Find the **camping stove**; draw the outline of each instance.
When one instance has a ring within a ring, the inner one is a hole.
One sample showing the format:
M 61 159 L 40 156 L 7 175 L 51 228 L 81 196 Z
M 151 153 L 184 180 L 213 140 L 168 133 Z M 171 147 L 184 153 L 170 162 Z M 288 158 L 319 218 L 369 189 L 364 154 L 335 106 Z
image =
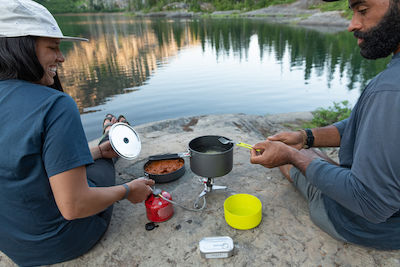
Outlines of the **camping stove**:
M 206 196 L 207 193 L 209 193 L 214 190 L 223 190 L 227 189 L 227 186 L 215 185 L 214 184 L 214 178 L 199 178 L 199 180 L 203 185 L 204 183 L 204 188 L 202 192 L 199 195 L 194 205 L 195 208 L 199 208 L 199 207 L 198 203 L 201 198 Z

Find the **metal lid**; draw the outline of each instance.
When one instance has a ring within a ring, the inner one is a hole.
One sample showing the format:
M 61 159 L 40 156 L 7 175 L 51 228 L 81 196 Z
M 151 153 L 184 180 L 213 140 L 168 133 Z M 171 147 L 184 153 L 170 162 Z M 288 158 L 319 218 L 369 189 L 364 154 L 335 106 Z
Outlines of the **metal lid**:
M 132 160 L 138 156 L 141 150 L 141 143 L 140 138 L 136 131 L 129 125 L 125 123 L 116 123 L 112 125 L 112 126 L 109 132 L 109 138 L 111 145 L 113 149 L 119 156 L 128 160 Z
M 232 238 L 228 236 L 217 236 L 215 237 L 206 237 L 200 240 L 199 244 L 199 248 L 202 254 L 203 253 L 216 253 L 229 252 L 233 250 L 234 246 Z

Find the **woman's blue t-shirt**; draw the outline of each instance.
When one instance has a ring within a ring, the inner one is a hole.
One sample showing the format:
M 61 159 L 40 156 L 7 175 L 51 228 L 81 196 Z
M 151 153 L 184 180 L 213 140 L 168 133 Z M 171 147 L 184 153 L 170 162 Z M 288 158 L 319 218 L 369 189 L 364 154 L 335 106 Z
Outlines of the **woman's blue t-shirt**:
M 95 216 L 69 221 L 63 218 L 56 204 L 48 178 L 60 173 L 81 166 L 93 163 L 76 104 L 72 98 L 66 94 L 50 88 L 18 80 L 0 81 L 0 107 L 1 113 L 0 138 L 0 250 L 20 265 L 38 265 L 51 264 L 72 259 L 86 252 L 96 243 L 107 228 L 106 222 L 100 216 Z

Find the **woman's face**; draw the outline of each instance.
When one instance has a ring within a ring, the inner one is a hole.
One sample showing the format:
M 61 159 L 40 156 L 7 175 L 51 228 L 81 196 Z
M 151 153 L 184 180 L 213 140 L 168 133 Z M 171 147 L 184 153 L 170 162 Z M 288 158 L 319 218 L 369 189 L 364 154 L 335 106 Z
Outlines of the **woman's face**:
M 42 66 L 44 71 L 44 75 L 38 83 L 42 85 L 49 86 L 54 84 L 54 77 L 56 74 L 58 65 L 63 62 L 64 62 L 64 58 L 59 48 L 60 39 L 56 38 L 38 37 L 36 40 L 36 54 L 39 61 Z

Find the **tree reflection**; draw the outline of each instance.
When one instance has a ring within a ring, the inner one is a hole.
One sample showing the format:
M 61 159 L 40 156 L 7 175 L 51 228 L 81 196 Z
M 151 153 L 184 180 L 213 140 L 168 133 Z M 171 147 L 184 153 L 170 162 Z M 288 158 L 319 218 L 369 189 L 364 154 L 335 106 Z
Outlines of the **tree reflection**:
M 332 34 L 286 25 L 270 24 L 260 19 L 205 19 L 183 20 L 151 19 L 137 19 L 118 14 L 103 15 L 73 16 L 58 16 L 57 19 L 65 35 L 79 35 L 91 38 L 89 43 L 77 43 L 65 42 L 62 47 L 67 59 L 59 71 L 67 92 L 75 99 L 81 112 L 88 107 L 93 107 L 103 103 L 108 97 L 126 92 L 143 85 L 157 69 L 160 65 L 166 63 L 171 56 L 175 56 L 182 47 L 201 46 L 204 52 L 208 44 L 212 47 L 217 58 L 223 54 L 227 55 L 232 54 L 240 59 L 247 59 L 252 36 L 257 37 L 261 60 L 267 55 L 275 58 L 278 62 L 282 62 L 285 55 L 289 55 L 291 68 L 300 68 L 304 70 L 304 80 L 309 80 L 312 72 L 318 76 L 327 75 L 329 88 L 335 72 L 339 72 L 341 77 L 345 75 L 350 78 L 347 85 L 349 90 L 358 89 L 362 90 L 371 78 L 384 69 L 389 60 L 367 61 L 360 56 L 358 47 L 352 34 L 345 32 Z

